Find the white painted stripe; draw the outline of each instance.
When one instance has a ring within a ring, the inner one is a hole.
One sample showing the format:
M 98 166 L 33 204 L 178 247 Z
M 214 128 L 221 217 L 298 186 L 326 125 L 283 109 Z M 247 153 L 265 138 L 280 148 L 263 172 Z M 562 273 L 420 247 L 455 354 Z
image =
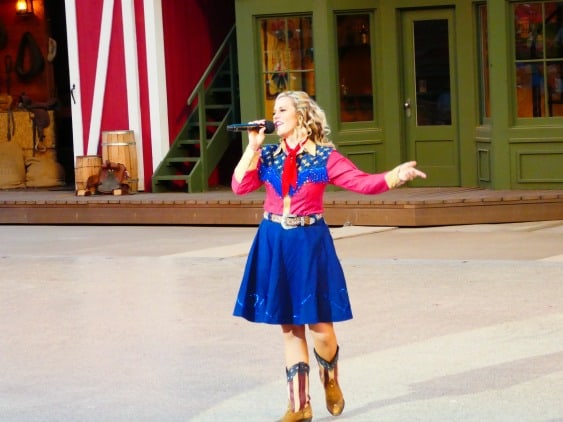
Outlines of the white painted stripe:
M 75 0 L 67 0 L 64 2 L 65 6 L 69 67 L 69 75 L 70 85 L 69 89 L 72 90 L 74 101 L 71 100 L 72 125 L 73 137 L 73 145 L 74 157 L 84 155 L 84 141 L 81 90 L 80 91 L 81 84 L 79 63 L 76 12 L 76 5 Z
M 557 262 L 563 262 L 563 253 L 562 255 L 558 255 L 552 256 L 546 258 L 540 259 L 540 261 Z
M 175 258 L 179 257 L 186 258 L 222 258 L 242 256 L 246 256 L 250 250 L 251 242 L 242 242 L 234 244 L 212 248 L 202 249 L 186 252 L 166 255 L 166 257 L 170 257 Z
M 133 131 L 135 136 L 138 167 L 139 186 L 139 190 L 144 190 L 144 173 L 143 150 L 140 97 L 139 72 L 139 63 L 137 53 L 137 44 L 135 14 L 134 0 L 122 0 L 122 11 L 125 64 L 127 91 L 128 115 L 129 125 L 128 129 Z
M 111 39 L 112 21 L 113 16 L 114 0 L 103 0 L 103 7 L 99 42 L 95 81 L 89 134 L 87 147 L 88 155 L 96 155 L 98 150 L 98 145 L 100 137 L 101 122 L 105 92 L 108 65 L 109 47 Z
M 345 397 L 351 397 L 342 416 L 345 420 L 453 420 L 450 415 L 459 413 L 459 404 L 453 411 L 443 405 L 464 400 L 466 414 L 470 415 L 487 405 L 494 409 L 503 405 L 491 399 L 500 395 L 511 406 L 522 401 L 522 391 L 544 392 L 543 411 L 548 421 L 549 412 L 562 411 L 559 393 L 553 387 L 563 375 L 555 361 L 563 351 L 563 313 L 554 313 L 518 321 L 511 321 L 491 326 L 433 338 L 367 354 L 348 360 L 341 353 L 340 377 Z M 244 421 L 264 420 L 264 416 L 249 408 L 249 403 L 272 403 L 272 397 L 276 398 L 271 408 L 283 412 L 284 379 L 280 375 L 279 380 L 251 390 L 245 390 L 193 417 L 192 421 L 202 422 L 233 419 L 233 415 Z M 311 396 L 314 400 L 313 409 L 324 416 L 322 387 L 319 382 L 311 382 Z M 548 368 L 531 374 L 519 373 L 520 367 L 531 368 L 537 362 L 548 361 Z M 415 413 L 424 410 L 425 417 L 400 418 L 411 411 L 415 405 Z M 506 415 L 493 420 L 532 420 L 524 418 L 517 419 Z M 491 420 L 476 417 L 469 420 Z M 384 419 L 375 416 L 386 415 Z
M 223 258 L 245 256 L 248 254 L 252 241 L 228 245 L 191 251 L 167 255 L 167 257 L 179 257 L 192 258 L 196 257 L 201 258 Z M 331 235 L 334 240 L 382 232 L 398 229 L 395 227 L 385 227 L 353 226 L 345 226 L 347 227 L 330 228 Z
M 161 0 L 144 0 L 144 7 L 147 60 L 147 66 L 151 129 L 152 151 L 152 171 L 154 171 L 169 150 L 169 134 L 167 117 L 168 113 L 167 105 L 166 74 L 164 55 L 164 45 Z

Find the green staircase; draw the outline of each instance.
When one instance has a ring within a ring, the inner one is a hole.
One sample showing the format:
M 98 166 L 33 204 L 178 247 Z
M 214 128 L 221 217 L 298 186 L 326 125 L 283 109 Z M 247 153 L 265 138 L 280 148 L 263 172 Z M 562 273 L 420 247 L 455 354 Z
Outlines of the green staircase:
M 152 191 L 157 193 L 179 191 L 193 193 L 207 191 L 209 187 L 209 178 L 236 137 L 235 133 L 227 132 L 227 125 L 240 120 L 239 102 L 235 26 L 233 27 L 225 39 L 186 103 L 191 110 L 186 122 L 171 146 L 167 154 L 156 169 L 152 177 Z

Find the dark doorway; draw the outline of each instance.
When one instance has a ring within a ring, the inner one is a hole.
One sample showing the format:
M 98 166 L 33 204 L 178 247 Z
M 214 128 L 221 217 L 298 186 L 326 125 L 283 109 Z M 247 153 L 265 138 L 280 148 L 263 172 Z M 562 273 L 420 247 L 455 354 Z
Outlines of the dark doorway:
M 72 129 L 71 103 L 72 99 L 70 87 L 68 51 L 66 28 L 66 18 L 64 1 L 56 0 L 45 0 L 45 13 L 47 28 L 50 36 L 56 43 L 56 54 L 51 63 L 53 74 L 53 86 L 49 95 L 58 100 L 58 106 L 55 115 L 55 125 L 57 160 L 64 167 L 66 184 L 74 189 L 74 161 Z

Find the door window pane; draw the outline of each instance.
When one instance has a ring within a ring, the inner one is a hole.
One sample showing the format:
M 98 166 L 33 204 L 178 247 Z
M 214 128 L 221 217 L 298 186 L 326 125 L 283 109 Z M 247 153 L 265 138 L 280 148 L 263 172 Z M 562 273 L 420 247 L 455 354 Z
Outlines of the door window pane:
M 514 3 L 513 7 L 514 21 L 514 38 L 517 108 L 518 117 L 532 118 L 558 116 L 563 116 L 563 100 L 562 96 L 563 84 L 563 2 L 541 1 L 537 2 Z
M 518 113 L 518 117 L 541 117 L 545 111 L 543 106 L 544 102 L 543 77 L 543 65 L 535 63 L 517 63 L 516 68 L 517 85 Z
M 312 32 L 312 18 L 308 16 L 288 16 L 282 17 L 262 18 L 258 20 L 260 32 L 260 40 L 262 63 L 262 75 L 264 83 L 264 106 L 266 111 L 272 110 L 274 101 L 278 93 L 287 90 L 298 90 L 307 92 L 310 96 L 315 97 L 315 83 L 314 54 Z
M 478 43 L 480 62 L 480 91 L 481 113 L 482 117 L 490 118 L 490 90 L 489 67 L 488 42 L 487 15 L 487 5 L 485 4 L 477 6 L 479 27 L 479 43 Z
M 547 79 L 548 101 L 548 116 L 563 116 L 563 64 L 560 60 L 555 62 L 547 62 Z
M 515 29 L 516 35 L 515 39 L 516 59 L 519 60 L 534 59 L 543 57 L 542 10 L 542 3 L 526 3 L 524 4 L 516 4 L 514 8 L 515 18 Z
M 372 82 L 371 37 L 370 14 L 343 14 L 337 16 L 338 67 L 338 73 L 340 88 L 340 121 L 345 122 L 370 121 L 374 120 L 374 98 Z
M 445 18 L 434 20 L 414 21 L 415 70 L 416 92 L 416 110 L 417 122 L 418 126 L 433 125 L 451 125 L 450 90 L 450 68 L 448 22 Z

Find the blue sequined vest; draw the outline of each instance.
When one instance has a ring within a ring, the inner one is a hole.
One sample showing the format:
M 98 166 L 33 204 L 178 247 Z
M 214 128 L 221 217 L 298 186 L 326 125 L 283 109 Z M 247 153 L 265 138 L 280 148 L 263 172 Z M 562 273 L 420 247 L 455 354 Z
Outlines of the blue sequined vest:
M 293 196 L 305 183 L 320 183 L 327 184 L 329 180 L 328 176 L 327 165 L 328 159 L 334 148 L 316 145 L 316 155 L 312 155 L 306 152 L 302 153 L 297 156 L 297 164 L 298 172 L 296 189 L 290 188 L 289 196 Z M 259 170 L 259 176 L 261 181 L 269 184 L 273 187 L 280 197 L 282 196 L 282 174 L 283 164 L 287 156 L 286 152 L 282 152 L 274 156 L 274 152 L 279 148 L 279 144 L 270 144 L 262 146 L 261 157 L 261 162 Z

